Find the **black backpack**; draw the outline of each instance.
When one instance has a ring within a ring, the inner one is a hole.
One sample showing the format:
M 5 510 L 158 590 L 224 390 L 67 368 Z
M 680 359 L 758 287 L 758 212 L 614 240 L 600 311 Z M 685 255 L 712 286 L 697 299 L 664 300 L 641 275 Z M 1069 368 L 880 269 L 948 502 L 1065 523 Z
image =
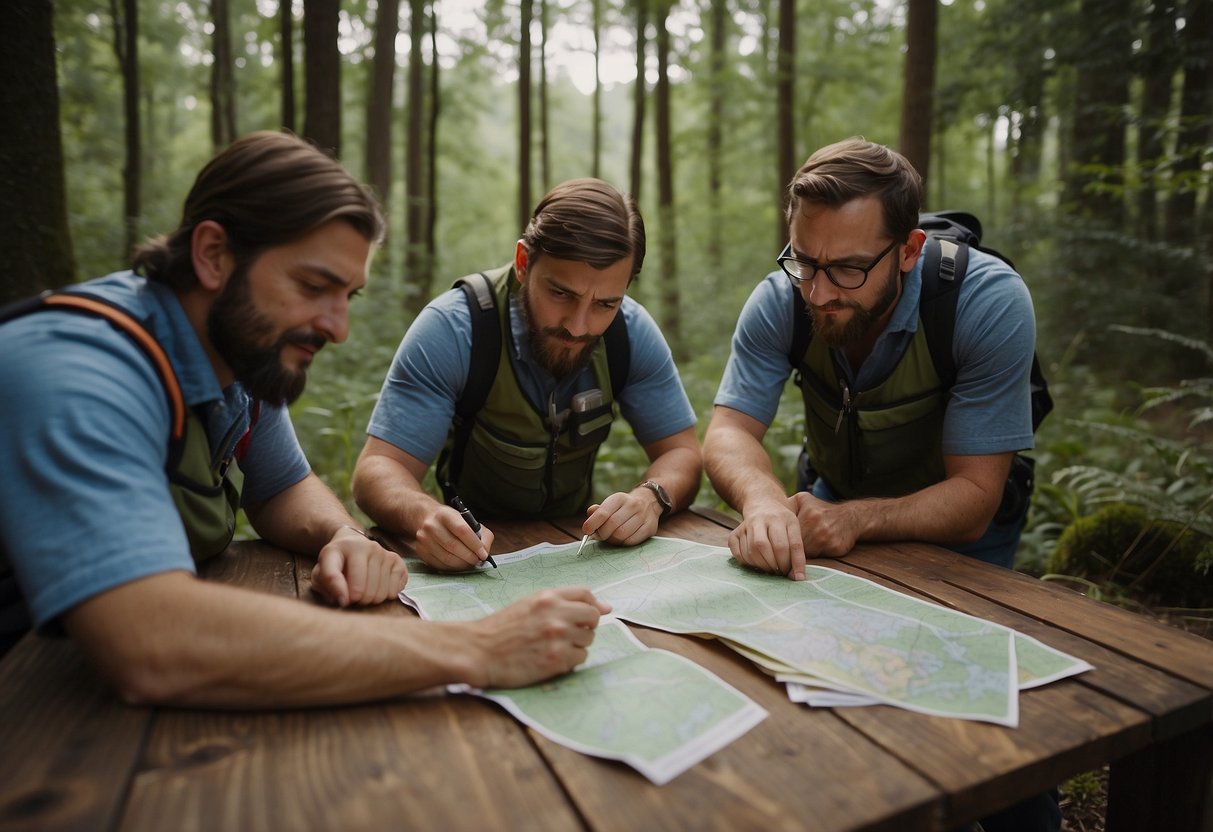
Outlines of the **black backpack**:
M 1000 252 L 981 245 L 982 227 L 980 220 L 970 213 L 958 211 L 920 213 L 919 225 L 928 235 L 923 251 L 922 288 L 920 314 L 935 370 L 948 390 L 955 382 L 957 373 L 952 349 L 958 291 L 967 271 L 969 249 L 974 248 L 999 258 L 1014 269 L 1014 263 Z M 1034 352 L 1030 376 L 1032 423 L 1034 433 L 1053 408 L 1053 402 L 1037 356 Z M 792 344 L 788 354 L 793 367 L 798 367 L 811 340 L 812 332 L 808 317 L 804 313 L 804 300 L 798 291 L 793 295 L 795 307 Z
M 449 483 L 441 483 L 447 500 L 454 493 L 451 485 L 459 480 L 465 449 L 478 413 L 484 405 L 499 367 L 502 334 L 500 317 L 489 278 L 482 271 L 465 277 L 456 282 L 465 295 L 471 317 L 472 341 L 469 369 L 462 395 L 456 403 L 453 422 L 454 439 L 450 454 Z M 630 342 L 621 308 L 603 335 L 607 353 L 612 396 L 616 400 L 627 379 L 630 368 Z M 445 452 L 439 460 L 439 468 L 444 463 Z

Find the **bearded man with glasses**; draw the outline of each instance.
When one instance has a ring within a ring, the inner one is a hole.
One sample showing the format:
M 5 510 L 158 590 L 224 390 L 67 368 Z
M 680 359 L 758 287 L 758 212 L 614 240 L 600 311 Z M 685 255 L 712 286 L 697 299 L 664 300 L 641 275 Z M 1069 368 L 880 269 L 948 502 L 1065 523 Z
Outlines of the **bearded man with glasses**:
M 788 185 L 789 244 L 777 258 L 778 267 L 755 288 L 741 313 L 704 442 L 705 468 L 716 490 L 743 518 L 728 540 L 733 556 L 752 567 L 803 581 L 806 558 L 846 556 L 860 541 L 919 540 L 1010 568 L 1026 514 L 1026 503 L 1007 518 L 999 511 L 1014 453 L 1033 446 L 1029 377 L 1036 343 L 1032 301 L 1020 276 L 1001 260 L 972 248 L 956 306 L 953 350 L 957 374 L 950 388 L 935 371 L 920 315 L 925 233 L 918 225 L 922 196 L 921 177 L 903 156 L 878 144 L 854 138 L 817 150 Z M 795 372 L 806 407 L 806 438 L 797 492 L 788 497 L 761 443 L 776 413 L 785 381 Z M 985 830 L 1056 830 L 1061 822 L 1054 791 L 1035 797 L 982 821 Z M 795 339 L 795 315 L 807 315 L 812 330 L 806 348 Z

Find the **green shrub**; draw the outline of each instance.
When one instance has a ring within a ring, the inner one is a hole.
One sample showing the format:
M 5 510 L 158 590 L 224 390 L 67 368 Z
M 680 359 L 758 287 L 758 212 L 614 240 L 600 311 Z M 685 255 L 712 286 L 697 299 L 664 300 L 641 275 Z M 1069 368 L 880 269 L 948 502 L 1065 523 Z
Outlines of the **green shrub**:
M 1213 582 L 1209 568 L 1213 560 L 1213 540 L 1180 523 L 1153 518 L 1141 507 L 1119 503 L 1106 506 L 1071 523 L 1062 534 L 1048 564 L 1049 573 L 1083 579 L 1099 587 L 1107 594 L 1146 599 L 1165 606 L 1202 608 L 1213 606 Z

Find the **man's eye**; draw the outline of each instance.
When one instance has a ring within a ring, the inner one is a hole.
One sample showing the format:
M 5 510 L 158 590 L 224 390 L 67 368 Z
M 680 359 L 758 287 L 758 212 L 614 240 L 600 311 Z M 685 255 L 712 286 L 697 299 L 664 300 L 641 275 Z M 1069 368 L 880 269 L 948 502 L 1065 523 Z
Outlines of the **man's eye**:
M 349 301 L 362 297 L 362 292 L 360 288 L 349 293 L 347 297 Z

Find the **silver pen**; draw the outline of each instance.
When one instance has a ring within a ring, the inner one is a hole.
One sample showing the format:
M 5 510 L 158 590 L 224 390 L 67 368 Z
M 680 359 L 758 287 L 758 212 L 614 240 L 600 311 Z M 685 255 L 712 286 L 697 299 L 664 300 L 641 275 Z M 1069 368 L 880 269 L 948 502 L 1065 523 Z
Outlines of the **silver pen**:
M 585 534 L 582 539 L 579 547 L 575 555 L 575 556 L 579 556 L 584 548 L 586 544 L 589 540 L 591 536 L 590 534 Z

